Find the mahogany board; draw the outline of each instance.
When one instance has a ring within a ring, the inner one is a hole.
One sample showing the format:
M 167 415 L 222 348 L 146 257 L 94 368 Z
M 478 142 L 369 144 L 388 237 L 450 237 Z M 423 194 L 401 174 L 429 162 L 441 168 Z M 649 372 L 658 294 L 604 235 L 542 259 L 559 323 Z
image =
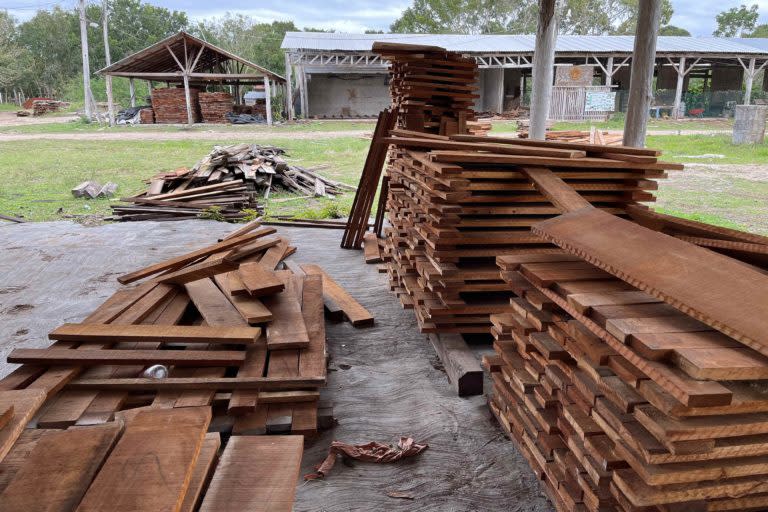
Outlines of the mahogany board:
M 14 407 L 12 403 L 11 405 L 7 405 L 0 408 L 0 430 L 1 430 L 10 423 L 14 415 Z
M 122 423 L 113 422 L 99 426 L 78 428 L 52 433 L 41 438 L 27 457 L 26 461 L 0 496 L 0 509 L 4 512 L 61 512 L 75 510 L 108 453 L 116 441 L 123 427 Z
M 644 291 L 671 304 L 685 313 L 738 340 L 763 354 L 768 356 L 768 277 L 732 259 L 646 228 L 596 209 L 584 209 L 542 222 L 532 228 L 534 232 Z
M 188 407 L 183 408 L 142 411 L 127 422 L 124 433 L 90 487 L 77 510 L 81 512 L 101 512 L 108 509 L 113 512 L 147 510 L 155 512 L 177 512 L 182 504 L 201 450 L 207 429 L 211 419 L 211 410 L 207 407 Z
M 569 185 L 549 169 L 537 167 L 521 167 L 521 169 L 533 183 L 536 189 L 540 192 L 558 208 L 564 212 L 574 211 L 583 208 L 588 208 L 592 205 L 587 201 Z
M 127 284 L 154 274 L 171 269 L 177 268 L 203 257 L 219 252 L 236 247 L 261 237 L 275 232 L 275 228 L 264 228 L 254 232 L 232 238 L 226 240 L 174 258 L 172 258 L 119 277 L 118 281 L 123 284 Z
M 238 264 L 223 258 L 214 258 L 183 268 L 157 278 L 159 282 L 164 283 L 184 284 L 200 280 L 205 278 L 235 270 L 238 268 Z
M 309 337 L 309 346 L 300 352 L 298 372 L 300 376 L 326 376 L 326 338 L 323 296 L 323 281 L 321 276 L 308 275 L 304 279 L 302 305 L 302 313 Z
M 266 341 L 268 349 L 289 349 L 304 348 L 309 345 L 309 336 L 301 313 L 300 298 L 297 294 L 296 286 L 293 285 L 293 274 L 289 271 L 278 271 L 277 276 L 286 286 L 283 292 L 263 299 L 264 304 L 273 314 L 273 319 L 267 327 Z
M 322 276 L 323 282 L 323 294 L 329 296 L 332 301 L 340 306 L 346 316 L 352 325 L 356 327 L 374 325 L 374 317 L 361 305 L 342 287 L 325 272 L 322 268 L 317 265 L 311 264 L 302 265 L 302 269 L 309 275 L 318 275 Z
M 248 292 L 251 296 L 258 297 L 275 294 L 284 291 L 285 285 L 275 274 L 273 269 L 269 269 L 260 263 L 254 262 L 250 262 L 241 264 L 238 270 L 238 274 Z
M 262 332 L 259 327 L 200 326 L 131 325 L 93 324 L 74 324 L 66 323 L 49 333 L 49 339 L 63 341 L 112 343 L 127 342 L 189 343 L 254 344 Z
M 256 324 L 269 322 L 273 319 L 273 315 L 259 299 L 248 295 L 233 295 L 229 287 L 229 281 L 228 276 L 235 275 L 235 271 L 228 274 L 221 274 L 214 276 L 214 280 L 221 290 L 238 311 L 243 318 L 250 324 Z
M 87 378 L 81 377 L 69 382 L 69 386 L 73 389 L 94 389 L 135 391 L 144 390 L 216 390 L 220 391 L 246 389 L 281 390 L 292 390 L 313 389 L 325 384 L 325 379 L 321 377 L 292 377 L 286 378 L 254 377 L 169 377 L 164 379 L 142 378 Z
M 304 444 L 302 436 L 232 436 L 229 441 L 222 455 L 200 508 L 200 512 L 290 512 L 293 508 L 293 504 Z
M 7 455 L 16 440 L 21 434 L 28 423 L 40 408 L 46 398 L 46 392 L 41 389 L 25 389 L 19 390 L 0 391 L 0 410 L 13 409 L 13 416 L 9 422 L 0 430 L 0 462 Z
M 179 512 L 194 512 L 199 503 L 203 493 L 209 482 L 218 458 L 218 454 L 221 444 L 221 439 L 219 434 L 215 432 L 206 434 L 201 451 L 193 472 L 190 483 Z
M 582 150 L 594 153 L 603 153 L 603 152 L 620 154 L 650 156 L 659 156 L 661 151 L 644 148 L 637 148 L 625 146 L 608 146 L 596 144 L 574 143 L 551 141 L 544 141 L 529 139 L 513 138 L 494 136 L 453 135 L 449 138 L 452 140 L 474 142 L 489 142 L 514 145 L 521 145 L 537 147 Z
M 207 324 L 213 327 L 230 327 L 241 326 L 246 327 L 248 323 L 233 304 L 215 284 L 209 279 L 203 279 L 198 281 L 185 284 L 184 286 L 192 301 Z
M 8 358 L 8 362 L 22 364 L 49 365 L 65 365 L 70 364 L 80 366 L 115 365 L 143 365 L 150 366 L 156 364 L 180 366 L 236 366 L 242 364 L 245 359 L 245 352 L 241 351 L 187 350 L 118 350 L 102 349 L 82 350 L 60 349 L 53 348 L 45 349 L 22 349 L 13 349 Z

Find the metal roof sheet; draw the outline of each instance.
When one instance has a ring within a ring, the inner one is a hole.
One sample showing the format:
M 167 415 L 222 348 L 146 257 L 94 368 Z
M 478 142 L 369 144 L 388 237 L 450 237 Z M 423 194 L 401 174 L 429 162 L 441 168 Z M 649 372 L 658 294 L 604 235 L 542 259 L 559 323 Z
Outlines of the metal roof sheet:
M 535 42 L 535 35 L 467 35 L 445 34 L 362 34 L 340 33 L 287 32 L 281 46 L 284 49 L 300 49 L 326 51 L 370 51 L 375 41 L 381 41 L 439 46 L 451 51 L 470 53 L 533 53 Z M 659 36 L 657 44 L 657 53 L 739 54 L 768 54 L 768 39 L 737 39 L 731 38 Z M 588 36 L 562 35 L 557 38 L 556 51 L 564 53 L 632 53 L 634 36 Z

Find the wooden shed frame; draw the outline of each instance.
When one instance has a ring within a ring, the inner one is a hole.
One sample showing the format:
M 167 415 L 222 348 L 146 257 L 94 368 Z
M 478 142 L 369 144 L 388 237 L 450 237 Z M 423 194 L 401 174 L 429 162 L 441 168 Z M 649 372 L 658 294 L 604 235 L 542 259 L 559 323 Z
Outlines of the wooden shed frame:
M 190 87 L 212 84 L 234 86 L 234 96 L 240 101 L 240 86 L 247 85 L 263 84 L 265 91 L 267 124 L 272 126 L 271 98 L 276 87 L 285 87 L 286 82 L 285 78 L 243 58 L 182 31 L 181 31 L 117 62 L 100 70 L 98 73 L 107 76 L 129 78 L 131 102 L 131 106 L 135 106 L 134 79 L 147 80 L 152 88 L 155 81 L 184 85 L 188 123 L 193 124 L 193 113 L 190 96 Z M 110 100 L 109 109 L 112 114 L 115 106 Z

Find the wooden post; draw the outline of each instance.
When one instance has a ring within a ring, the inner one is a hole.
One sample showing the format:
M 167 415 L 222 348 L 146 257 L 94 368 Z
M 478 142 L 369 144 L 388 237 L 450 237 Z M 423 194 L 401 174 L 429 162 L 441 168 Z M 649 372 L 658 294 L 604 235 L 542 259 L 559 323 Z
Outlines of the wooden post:
M 557 29 L 556 0 L 539 0 L 539 13 L 533 62 L 533 81 L 530 114 L 530 126 L 529 135 L 530 139 L 544 140 L 546 136 L 546 123 L 548 116 L 553 86 L 555 46 Z
M 304 119 L 309 119 L 308 104 L 308 97 L 306 76 L 303 65 L 300 69 L 300 91 L 301 107 L 302 115 Z
M 185 98 L 188 120 L 188 124 L 191 125 L 195 122 L 194 121 L 192 110 L 191 99 L 189 85 L 189 78 L 186 72 L 183 75 L 184 86 L 185 92 Z
M 675 97 L 674 101 L 673 116 L 676 119 L 683 117 L 683 112 L 681 112 L 682 95 L 685 76 L 686 57 L 680 57 L 678 67 L 676 68 L 677 74 L 677 79 Z
M 84 93 L 84 110 L 86 118 L 90 121 L 93 117 L 94 113 L 94 102 L 90 85 L 90 73 L 87 29 L 86 10 L 86 4 L 85 0 L 79 0 L 79 11 L 80 31 L 81 43 L 82 65 Z
M 271 93 L 270 80 L 268 76 L 264 76 L 264 81 L 265 93 L 266 113 L 267 125 L 272 127 L 273 122 L 272 118 L 271 101 Z
M 749 105 L 751 101 L 751 94 L 753 85 L 753 81 L 755 73 L 755 69 L 756 59 L 752 57 L 749 61 L 749 66 L 746 73 L 745 95 L 743 100 L 744 105 Z
M 108 28 L 109 13 L 107 0 L 103 0 L 102 7 L 102 22 L 105 56 L 106 65 L 108 68 L 111 64 L 111 59 L 109 43 Z M 112 75 L 107 74 L 105 78 L 106 84 L 106 89 L 108 104 L 108 118 L 110 126 L 115 126 L 115 121 L 114 104 L 112 82 Z
M 624 132 L 623 145 L 642 148 L 645 144 L 646 132 L 649 110 L 653 97 L 653 90 L 652 86 L 655 61 L 657 34 L 659 26 L 661 5 L 661 0 L 644 0 L 639 3 L 639 8 L 631 69 L 631 74 L 627 113 Z
M 135 92 L 134 79 L 133 78 L 129 78 L 129 86 L 130 104 L 131 108 L 136 106 L 136 97 Z
M 605 81 L 605 86 L 612 86 L 612 79 L 614 72 L 614 59 L 612 56 L 607 59 L 606 71 L 607 70 Z
M 286 110 L 290 121 L 294 120 L 295 114 L 293 101 L 292 78 L 292 67 L 290 62 L 290 58 L 288 52 L 286 52 L 285 57 L 285 65 L 286 87 Z

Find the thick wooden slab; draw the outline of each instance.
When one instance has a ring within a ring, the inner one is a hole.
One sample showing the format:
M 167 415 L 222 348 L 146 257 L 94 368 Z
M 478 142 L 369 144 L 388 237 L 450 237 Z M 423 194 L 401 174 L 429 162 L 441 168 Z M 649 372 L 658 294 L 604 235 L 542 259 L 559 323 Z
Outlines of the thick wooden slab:
M 0 497 L 0 509 L 4 512 L 41 512 L 70 511 L 76 508 L 121 432 L 123 425 L 119 421 L 100 426 L 77 428 L 46 435 L 39 440 L 25 462 Z
M 14 349 L 8 357 L 8 362 L 23 364 L 48 365 L 61 365 L 72 364 L 80 366 L 115 365 L 149 365 L 159 364 L 179 366 L 236 366 L 242 364 L 245 359 L 245 352 L 241 351 L 183 350 L 111 350 L 107 349 L 79 350 L 49 348 L 51 349 Z
M 706 324 L 738 340 L 763 354 L 768 356 L 768 276 L 751 269 L 732 259 L 694 245 L 654 231 L 596 209 L 584 209 L 542 222 L 532 228 L 535 233 L 656 297 L 665 301 Z
M 126 424 L 125 432 L 91 485 L 77 510 L 81 512 L 101 512 L 109 510 L 114 512 L 148 510 L 159 512 L 176 512 L 181 507 L 195 467 L 211 417 L 211 409 L 206 407 L 174 408 L 140 412 Z
M 164 379 L 142 378 L 109 378 L 105 379 L 81 377 L 69 382 L 69 386 L 73 389 L 96 389 L 133 391 L 144 390 L 211 390 L 220 391 L 244 389 L 281 390 L 291 390 L 314 389 L 325 384 L 325 379 L 320 377 L 292 377 L 286 378 L 276 377 L 169 377 Z
M 303 450 L 303 436 L 232 436 L 227 445 L 211 481 L 199 512 L 290 512 L 293 508 L 296 486 Z
M 261 333 L 261 329 L 257 327 L 195 326 L 135 325 L 87 324 L 64 324 L 49 334 L 49 339 L 63 341 L 113 343 L 124 342 L 192 343 L 252 344 L 256 342 Z
M 248 324 L 233 304 L 219 288 L 209 279 L 204 279 L 186 284 L 184 286 L 191 299 L 203 318 L 209 326 L 221 327 L 247 326 Z
M 537 190 L 543 194 L 548 199 L 558 208 L 564 212 L 574 211 L 583 208 L 590 208 L 591 204 L 586 200 L 577 192 L 549 169 L 541 167 L 521 167 L 521 169 L 526 176 L 530 178 Z
M 331 298 L 333 302 L 339 305 L 342 309 L 352 325 L 358 327 L 374 325 L 374 317 L 361 305 L 342 287 L 331 278 L 319 265 L 308 264 L 301 267 L 309 275 L 321 275 L 323 279 L 323 293 Z
M 300 303 L 300 298 L 293 283 L 293 274 L 289 271 L 278 271 L 277 276 L 285 285 L 285 289 L 282 293 L 262 298 L 265 305 L 273 314 L 273 319 L 267 328 L 266 342 L 269 349 L 291 349 L 306 348 L 309 344 L 309 337 L 302 314 Z
M 224 258 L 214 258 L 192 265 L 188 266 L 164 275 L 156 279 L 162 283 L 184 284 L 207 278 L 232 271 L 238 268 L 238 263 L 231 261 Z
M 212 476 L 214 467 L 218 459 L 218 454 L 221 444 L 221 439 L 219 433 L 211 432 L 206 435 L 202 448 L 193 472 L 190 484 L 179 512 L 194 512 L 199 503 L 203 493 L 209 482 Z
M 39 389 L 25 389 L 21 390 L 0 391 L 0 410 L 5 410 L 12 409 L 13 415 L 9 422 L 0 431 L 0 462 L 4 458 L 23 431 L 27 424 L 35 414 L 46 399 L 46 394 L 45 390 Z
M 214 280 L 218 286 L 246 321 L 250 324 L 256 324 L 269 322 L 273 319 L 273 315 L 260 300 L 249 295 L 234 295 L 231 290 L 228 276 L 236 275 L 235 271 L 230 273 L 214 276 Z
M 258 297 L 275 294 L 284 290 L 285 285 L 276 275 L 272 269 L 268 269 L 260 263 L 251 262 L 241 264 L 238 270 L 238 274 L 248 292 L 251 296 Z

